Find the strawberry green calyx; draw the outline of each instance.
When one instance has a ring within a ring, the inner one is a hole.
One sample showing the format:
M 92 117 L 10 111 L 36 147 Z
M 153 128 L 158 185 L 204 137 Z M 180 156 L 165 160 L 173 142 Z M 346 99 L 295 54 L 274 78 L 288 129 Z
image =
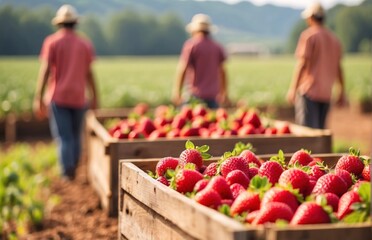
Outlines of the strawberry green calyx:
M 339 222 L 339 220 L 336 215 L 333 211 L 333 208 L 329 205 L 328 205 L 326 197 L 323 195 L 319 195 L 317 199 L 316 203 L 322 207 L 324 211 L 328 214 L 331 221 L 331 223 L 335 223 Z
M 360 150 L 357 150 L 352 147 L 350 147 L 349 150 L 349 154 L 353 156 L 360 157 Z
M 269 181 L 267 177 L 262 177 L 258 175 L 255 175 L 251 180 L 248 189 L 249 191 L 258 192 L 261 200 L 263 196 L 266 191 L 270 189 L 272 185 Z
M 361 202 L 357 202 L 352 204 L 350 208 L 353 210 L 350 214 L 346 215 L 342 220 L 343 222 L 348 223 L 359 223 L 364 222 L 371 221 L 370 213 L 371 195 L 371 184 L 370 182 L 366 182 L 361 184 L 358 190 L 358 195 L 360 196 Z
M 286 166 L 284 152 L 281 150 L 279 150 L 277 155 L 276 156 L 272 156 L 270 159 L 270 161 L 275 161 L 279 163 L 283 168 L 286 168 Z
M 249 150 L 254 152 L 255 150 L 252 145 L 251 143 L 243 144 L 245 143 L 239 142 L 237 143 L 236 143 L 232 152 L 237 155 L 234 156 L 237 156 L 242 152 L 245 150 Z

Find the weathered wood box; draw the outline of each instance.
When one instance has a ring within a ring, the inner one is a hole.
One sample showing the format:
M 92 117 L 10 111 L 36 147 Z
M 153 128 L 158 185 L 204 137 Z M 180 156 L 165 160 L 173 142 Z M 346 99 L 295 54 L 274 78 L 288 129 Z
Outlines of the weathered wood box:
M 178 156 L 185 147 L 186 138 L 172 139 L 159 139 L 154 141 L 142 139 L 143 140 L 119 140 L 111 137 L 102 124 L 105 119 L 122 116 L 129 112 L 127 110 L 119 110 L 102 111 L 98 112 L 88 112 L 87 116 L 85 138 L 85 146 L 87 150 L 88 170 L 88 176 L 91 183 L 100 196 L 102 207 L 107 210 L 110 216 L 117 216 L 118 188 L 118 167 L 119 159 L 140 159 L 161 157 L 168 156 Z M 194 137 L 189 138 L 198 146 L 207 144 L 211 149 L 209 153 L 213 156 L 221 156 L 224 152 L 232 150 L 237 142 L 251 143 L 255 149 L 257 154 L 266 154 L 277 153 L 278 149 L 282 149 L 286 153 L 292 153 L 302 148 L 308 149 L 315 153 L 327 153 L 332 151 L 332 133 L 328 130 L 320 130 L 312 129 L 292 124 L 290 126 L 292 134 L 266 136 L 268 135 L 248 135 L 244 137 L 206 138 Z
M 147 159 L 143 160 L 120 160 L 120 188 L 119 211 L 119 239 L 150 239 L 154 240 L 183 239 L 238 240 L 330 240 L 353 239 L 363 240 L 372 239 L 372 224 L 368 223 L 348 225 L 344 224 L 325 224 L 298 226 L 277 227 L 273 224 L 256 227 L 244 225 L 216 211 L 203 206 L 151 178 L 145 171 L 149 170 L 154 171 L 158 159 Z M 319 155 L 332 167 L 339 156 L 333 155 Z

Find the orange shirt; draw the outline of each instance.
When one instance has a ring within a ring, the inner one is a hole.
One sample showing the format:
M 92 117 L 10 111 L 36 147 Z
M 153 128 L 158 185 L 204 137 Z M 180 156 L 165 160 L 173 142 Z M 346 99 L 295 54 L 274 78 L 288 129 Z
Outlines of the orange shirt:
M 341 50 L 341 45 L 337 38 L 328 30 L 326 28 L 318 26 L 313 26 L 305 30 L 300 36 L 295 55 L 298 58 L 305 58 L 307 63 L 308 63 L 304 72 L 299 82 L 299 90 L 300 94 L 305 95 L 313 100 L 323 102 L 329 102 L 331 99 L 333 84 L 338 77 L 338 70 L 342 55 Z
M 81 108 L 86 104 L 85 93 L 88 73 L 90 69 L 90 66 L 94 58 L 94 52 L 93 47 L 90 42 L 77 35 L 73 30 L 65 29 L 60 29 L 60 30 L 46 38 L 43 44 L 40 56 L 41 59 L 49 62 L 51 73 L 45 98 L 46 103 L 48 104 L 52 101 L 62 106 L 77 108 Z

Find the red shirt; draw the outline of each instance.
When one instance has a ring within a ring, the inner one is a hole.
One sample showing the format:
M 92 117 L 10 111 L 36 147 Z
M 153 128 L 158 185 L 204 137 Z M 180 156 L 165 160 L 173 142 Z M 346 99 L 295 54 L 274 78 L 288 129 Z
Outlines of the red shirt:
M 214 100 L 219 92 L 221 87 L 220 79 L 220 66 L 226 58 L 223 48 L 217 43 L 207 36 L 203 36 L 201 37 L 195 37 L 186 41 L 181 52 L 181 57 L 187 64 L 187 70 L 185 80 L 191 94 L 203 99 Z
M 60 29 L 59 31 L 47 37 L 44 41 L 40 55 L 41 59 L 49 63 L 51 72 L 45 100 L 48 105 L 52 101 L 62 106 L 77 108 L 81 108 L 86 104 L 85 93 L 88 73 L 90 69 L 90 66 L 94 58 L 94 52 L 93 47 L 89 41 L 77 35 L 73 30 L 65 29 Z
M 329 102 L 331 98 L 333 84 L 338 77 L 338 70 L 342 55 L 341 50 L 341 45 L 337 38 L 328 30 L 323 27 L 316 26 L 306 29 L 300 36 L 295 55 L 298 58 L 304 58 L 307 60 L 308 64 L 299 83 L 299 90 L 301 94 L 308 96 L 311 100 Z

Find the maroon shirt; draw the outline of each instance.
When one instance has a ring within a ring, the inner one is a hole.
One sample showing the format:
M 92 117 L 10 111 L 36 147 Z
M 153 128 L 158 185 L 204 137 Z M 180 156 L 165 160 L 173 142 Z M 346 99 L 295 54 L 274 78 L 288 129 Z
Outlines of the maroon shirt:
M 221 87 L 220 72 L 220 65 L 226 60 L 226 56 L 222 46 L 207 36 L 193 37 L 186 41 L 183 47 L 181 55 L 181 59 L 187 63 L 187 68 L 185 81 L 190 93 L 195 96 L 203 99 L 214 100 L 219 92 Z

